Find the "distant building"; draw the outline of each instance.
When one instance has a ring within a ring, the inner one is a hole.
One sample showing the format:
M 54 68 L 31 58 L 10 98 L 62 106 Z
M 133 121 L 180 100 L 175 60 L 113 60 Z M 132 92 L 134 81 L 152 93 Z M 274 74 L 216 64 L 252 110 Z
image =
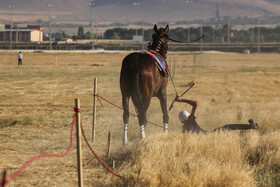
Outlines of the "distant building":
M 71 38 L 66 38 L 66 43 L 72 43 L 73 41 L 73 39 Z
M 39 26 L 41 25 L 28 25 L 25 27 L 19 27 L 16 25 L 13 26 L 11 30 L 10 27 L 11 29 L 10 25 L 5 25 L 5 27 L 0 27 L 0 41 L 10 41 L 10 35 L 12 32 L 12 41 L 19 42 L 42 42 L 43 40 L 43 29 Z

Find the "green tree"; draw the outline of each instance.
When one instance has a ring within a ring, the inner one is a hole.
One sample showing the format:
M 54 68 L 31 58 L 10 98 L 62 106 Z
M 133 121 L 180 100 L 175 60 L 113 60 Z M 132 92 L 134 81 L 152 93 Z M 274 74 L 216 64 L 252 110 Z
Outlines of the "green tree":
M 86 32 L 84 38 L 87 39 L 91 39 L 92 37 L 91 36 L 91 32 Z
M 85 39 L 84 29 L 81 25 L 80 27 L 79 25 L 77 38 L 80 39 Z
M 119 34 L 120 33 L 114 32 L 113 37 L 113 39 L 120 39 L 121 38 Z

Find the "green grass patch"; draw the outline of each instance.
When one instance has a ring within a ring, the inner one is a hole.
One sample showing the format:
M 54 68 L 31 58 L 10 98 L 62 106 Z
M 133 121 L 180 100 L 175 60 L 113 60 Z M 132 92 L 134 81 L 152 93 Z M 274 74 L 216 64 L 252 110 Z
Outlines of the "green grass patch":
M 29 125 L 33 125 L 34 124 L 34 120 L 29 116 L 25 116 L 23 117 L 18 119 L 11 117 L 0 117 L 0 128 L 12 127 L 13 126 L 19 124 L 25 126 Z
M 0 117 L 0 128 L 3 128 L 13 126 L 17 123 L 17 121 L 10 117 Z
M 276 170 L 272 168 L 265 168 L 265 167 L 261 169 L 256 169 L 254 173 L 255 178 L 258 183 L 258 186 L 279 186 L 280 184 L 280 175 L 279 170 Z

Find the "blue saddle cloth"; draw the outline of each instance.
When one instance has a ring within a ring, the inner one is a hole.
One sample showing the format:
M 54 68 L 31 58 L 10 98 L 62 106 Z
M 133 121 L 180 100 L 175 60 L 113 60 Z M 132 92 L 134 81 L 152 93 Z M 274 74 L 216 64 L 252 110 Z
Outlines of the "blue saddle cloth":
M 150 50 L 146 52 L 148 54 L 153 57 L 156 64 L 162 76 L 167 77 L 169 76 L 168 72 L 167 63 L 163 57 L 158 53 L 152 50 Z

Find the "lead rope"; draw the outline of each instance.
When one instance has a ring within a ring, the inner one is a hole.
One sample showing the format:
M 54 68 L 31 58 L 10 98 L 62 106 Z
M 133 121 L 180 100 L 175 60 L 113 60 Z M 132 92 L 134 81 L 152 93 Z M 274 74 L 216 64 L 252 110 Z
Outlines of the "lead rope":
M 175 86 L 174 82 L 169 70 L 168 65 L 167 66 L 168 70 L 171 81 L 173 86 L 176 93 L 177 96 L 178 94 L 178 93 Z M 167 63 L 166 62 L 166 64 L 167 64 Z
M 178 94 L 178 93 L 175 86 L 173 79 L 169 70 L 168 64 L 166 60 L 166 65 L 168 72 L 169 75 L 173 86 L 176 93 L 177 96 Z
M 162 47 L 162 42 L 163 44 L 162 40 L 164 40 L 165 47 L 164 52 L 164 56 L 166 56 L 167 51 L 166 47 L 167 49 L 167 43 L 165 37 L 162 37 L 159 41 L 157 47 L 155 51 L 158 52 L 159 52 L 161 47 Z M 169 70 L 168 64 L 166 60 L 166 64 L 167 70 L 169 75 L 173 86 L 176 93 L 177 96 L 178 94 L 178 93 L 175 86 L 173 79 Z
M 166 64 L 170 78 L 173 86 L 176 93 L 177 96 L 178 94 L 178 93 L 175 86 L 171 73 L 170 73 L 167 61 L 166 60 Z M 165 50 L 164 48 L 165 52 L 166 53 L 164 53 L 166 57 L 167 49 L 167 42 L 165 37 L 162 38 L 164 38 L 165 46 Z

